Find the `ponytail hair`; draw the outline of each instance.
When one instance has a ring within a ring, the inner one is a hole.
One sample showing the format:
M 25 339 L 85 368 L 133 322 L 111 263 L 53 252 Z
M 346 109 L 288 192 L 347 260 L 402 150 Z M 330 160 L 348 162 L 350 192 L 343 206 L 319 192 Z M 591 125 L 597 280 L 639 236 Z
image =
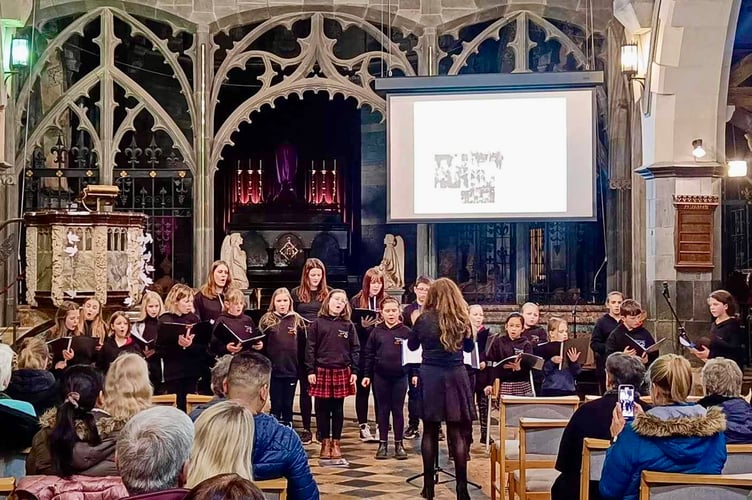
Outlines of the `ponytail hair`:
M 103 386 L 103 379 L 101 374 L 93 368 L 85 365 L 75 365 L 65 370 L 61 383 L 61 392 L 63 403 L 57 408 L 56 423 L 52 430 L 50 441 L 50 448 L 53 470 L 58 475 L 64 478 L 68 478 L 76 472 L 72 466 L 73 458 L 73 450 L 76 442 L 83 440 L 95 446 L 101 442 L 92 411 L 95 407 Z M 78 421 L 84 425 L 85 438 L 80 438 L 76 430 Z

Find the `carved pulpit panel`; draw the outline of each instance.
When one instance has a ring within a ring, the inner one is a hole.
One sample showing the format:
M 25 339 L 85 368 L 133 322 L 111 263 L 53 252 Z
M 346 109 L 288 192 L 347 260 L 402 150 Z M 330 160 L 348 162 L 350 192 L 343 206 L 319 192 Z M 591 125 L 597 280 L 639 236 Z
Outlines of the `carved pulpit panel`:
M 680 270 L 696 271 L 701 270 L 710 270 L 714 267 L 713 260 L 714 230 L 714 213 L 719 203 L 719 197 L 707 195 L 674 195 L 673 198 L 676 211 L 675 242 L 675 269 Z

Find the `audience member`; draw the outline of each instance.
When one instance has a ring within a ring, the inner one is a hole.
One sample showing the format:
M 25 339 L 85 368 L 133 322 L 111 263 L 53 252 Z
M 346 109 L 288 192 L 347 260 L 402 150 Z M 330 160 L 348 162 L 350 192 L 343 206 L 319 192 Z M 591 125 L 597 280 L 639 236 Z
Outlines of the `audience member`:
M 181 500 L 189 491 L 182 488 L 185 481 L 185 473 L 193 442 L 194 432 L 194 425 L 184 412 L 172 407 L 156 406 L 143 411 L 133 417 L 122 430 L 117 441 L 116 453 L 118 471 L 131 498 L 169 500 Z
M 226 395 L 224 391 L 224 383 L 228 373 L 230 364 L 234 355 L 228 354 L 219 358 L 211 370 L 211 387 L 214 397 L 209 402 L 198 405 L 191 411 L 190 416 L 191 420 L 195 422 L 198 419 L 202 412 L 217 403 L 226 400 Z
M 230 474 L 222 474 L 206 479 L 194 487 L 184 500 L 214 500 L 220 498 L 224 500 L 264 500 L 265 498 L 261 490 L 249 480 L 237 474 L 232 473 Z
M 7 344 L 0 344 L 0 427 L 2 434 L 0 441 L 0 453 L 15 453 L 28 447 L 39 428 L 39 423 L 36 417 L 36 413 L 31 403 L 14 399 L 4 392 L 9 384 L 12 374 L 12 365 L 15 354 Z
M 721 408 L 713 407 L 707 410 L 700 405 L 687 403 L 692 381 L 690 362 L 677 354 L 667 354 L 658 358 L 649 369 L 650 393 L 655 407 L 644 412 L 639 405 L 635 405 L 635 419 L 627 426 L 619 404 L 614 405 L 611 432 L 613 444 L 607 452 L 601 476 L 608 479 L 600 482 L 599 487 L 602 497 L 610 499 L 637 500 L 639 491 L 640 477 L 643 470 L 663 472 L 704 474 L 720 474 L 726 460 L 726 441 L 724 433 L 726 426 L 726 418 Z
M 633 385 L 636 389 L 641 386 L 646 370 L 640 359 L 617 351 L 608 357 L 605 364 L 607 392 L 599 399 L 581 405 L 572 416 L 562 435 L 555 467 L 561 473 L 552 486 L 552 500 L 567 500 L 580 498 L 580 479 L 582 450 L 584 437 L 609 440 L 611 436 L 610 431 L 611 419 L 615 404 L 618 402 L 618 386 L 624 384 Z M 595 500 L 600 498 L 597 481 L 590 484 L 590 499 Z M 642 405 L 643 409 L 647 409 L 646 405 L 639 400 L 639 395 L 636 390 L 635 395 L 636 401 Z
M 58 390 L 57 383 L 53 374 L 47 370 L 49 363 L 50 353 L 44 340 L 38 337 L 33 337 L 23 341 L 18 359 L 18 368 L 13 372 L 10 383 L 7 388 L 6 393 L 10 398 L 28 402 L 33 405 L 37 415 L 41 415 L 58 403 Z
M 147 362 L 140 355 L 132 353 L 123 353 L 111 365 L 106 375 L 102 407 L 116 423 L 117 430 L 121 429 L 128 420 L 141 411 L 151 406 L 153 391 L 149 378 Z
M 285 477 L 288 481 L 288 499 L 293 500 L 315 500 L 319 498 L 318 488 L 311 473 L 307 457 L 300 439 L 292 429 L 279 423 L 275 418 L 262 412 L 269 400 L 271 372 L 271 362 L 265 357 L 257 353 L 244 352 L 233 356 L 225 384 L 225 393 L 229 399 L 240 401 L 253 412 L 255 425 L 252 463 L 254 480 L 265 480 Z
M 223 401 L 206 410 L 195 423 L 195 437 L 189 461 L 186 486 L 190 489 L 206 479 L 220 474 L 235 473 L 247 480 L 251 480 L 254 425 L 254 417 L 251 411 L 236 401 Z
M 741 397 L 742 383 L 742 372 L 736 361 L 721 357 L 708 359 L 702 370 L 702 379 L 705 397 L 697 403 L 706 408 L 717 406 L 721 408 L 725 414 L 727 423 L 725 434 L 727 443 L 732 444 L 745 444 L 752 443 L 752 408 L 748 402 Z

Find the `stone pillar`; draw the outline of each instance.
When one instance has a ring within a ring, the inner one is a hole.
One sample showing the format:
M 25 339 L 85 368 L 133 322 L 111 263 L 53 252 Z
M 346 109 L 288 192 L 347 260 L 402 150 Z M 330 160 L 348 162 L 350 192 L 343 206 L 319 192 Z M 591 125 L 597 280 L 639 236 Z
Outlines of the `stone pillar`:
M 193 228 L 194 226 L 193 285 L 198 287 L 203 281 L 215 256 L 214 225 L 214 177 L 216 169 L 209 165 L 210 152 L 209 147 L 212 141 L 213 129 L 208 119 L 209 98 L 211 91 L 211 80 L 213 73 L 212 40 L 206 25 L 201 24 L 197 33 L 195 42 L 196 50 L 194 80 L 194 100 L 197 113 L 197 125 L 194 129 L 194 140 L 196 160 L 196 169 L 194 177 L 195 186 Z

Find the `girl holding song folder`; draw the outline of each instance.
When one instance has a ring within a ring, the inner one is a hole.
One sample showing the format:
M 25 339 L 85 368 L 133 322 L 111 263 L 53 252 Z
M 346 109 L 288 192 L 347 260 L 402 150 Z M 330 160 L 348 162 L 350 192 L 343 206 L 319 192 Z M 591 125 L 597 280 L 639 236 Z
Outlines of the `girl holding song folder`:
M 568 324 L 564 319 L 557 317 L 551 317 L 548 322 L 548 334 L 549 342 L 545 344 L 539 344 L 539 354 L 546 360 L 543 367 L 544 376 L 540 396 L 551 397 L 576 395 L 575 377 L 580 373 L 581 367 L 578 361 L 581 353 L 573 347 L 565 351 L 565 343 L 568 339 Z
M 53 366 L 55 370 L 63 370 L 67 367 L 80 364 L 91 365 L 95 362 L 97 355 L 96 347 L 100 344 L 98 338 L 89 337 L 82 332 L 79 327 L 80 319 L 80 308 L 75 302 L 65 301 L 59 306 L 55 316 L 56 324 L 51 331 L 49 344 L 53 359 Z M 76 337 L 82 337 L 80 341 L 72 342 Z M 59 343 L 64 343 L 61 349 Z
M 486 395 L 491 394 L 493 381 L 498 378 L 501 382 L 500 394 L 505 395 L 530 396 L 534 395 L 531 383 L 530 368 L 527 364 L 523 363 L 522 354 L 532 354 L 532 346 L 529 340 L 521 336 L 524 328 L 524 319 L 521 313 L 510 313 L 505 322 L 506 335 L 500 335 L 493 338 L 486 354 L 486 362 L 490 364 L 500 363 L 492 369 L 491 376 L 484 391 Z
M 141 301 L 140 312 L 136 322 L 132 325 L 131 334 L 134 339 L 141 344 L 143 354 L 147 361 L 150 380 L 155 389 L 155 393 L 159 393 L 163 383 L 164 385 L 162 362 L 161 358 L 157 355 L 155 350 L 158 331 L 159 317 L 164 311 L 164 304 L 159 294 L 153 291 L 146 291 Z
M 479 361 L 479 369 L 466 365 L 474 391 L 474 395 L 479 413 L 481 436 L 481 442 L 485 444 L 487 436 L 487 422 L 488 400 L 484 393 L 484 389 L 489 383 L 489 374 L 491 370 L 487 368 L 486 357 L 486 350 L 487 344 L 490 334 L 490 330 L 483 325 L 484 321 L 484 313 L 483 309 L 480 305 L 476 304 L 469 307 L 469 313 L 473 334 L 473 338 L 478 347 Z M 468 437 L 469 443 L 473 443 L 472 436 L 472 429 L 469 429 Z
M 225 310 L 217 317 L 214 327 L 212 339 L 210 345 L 210 352 L 214 357 L 218 358 L 228 354 L 234 354 L 252 348 L 260 351 L 264 346 L 260 339 L 254 341 L 248 340 L 259 336 L 256 326 L 251 318 L 244 314 L 245 304 L 245 296 L 241 289 L 232 289 L 226 294 L 223 306 Z M 229 339 L 232 335 L 235 338 Z
M 131 324 L 123 312 L 117 311 L 112 314 L 109 319 L 109 328 L 110 334 L 105 340 L 99 353 L 97 362 L 97 366 L 103 374 L 106 374 L 111 363 L 122 353 L 127 352 L 143 355 L 141 347 L 133 338 L 130 333 Z

